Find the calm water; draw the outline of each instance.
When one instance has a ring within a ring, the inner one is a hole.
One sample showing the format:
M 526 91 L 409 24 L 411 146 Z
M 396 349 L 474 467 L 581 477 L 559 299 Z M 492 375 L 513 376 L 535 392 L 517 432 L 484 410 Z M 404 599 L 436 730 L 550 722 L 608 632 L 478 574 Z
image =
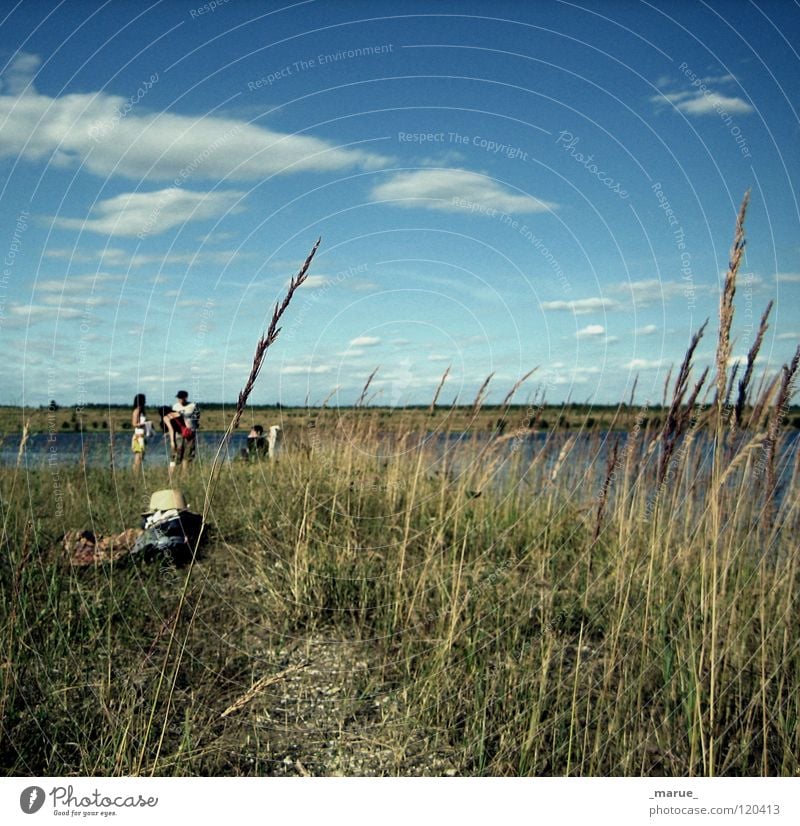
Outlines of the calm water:
M 83 433 L 68 431 L 51 434 L 43 433 L 30 435 L 26 446 L 23 464 L 30 469 L 78 464 L 85 454 L 87 465 L 95 467 L 108 467 L 110 463 L 110 444 L 107 432 L 93 432 Z M 212 461 L 223 433 L 214 431 L 199 431 L 196 456 L 199 461 Z M 147 446 L 146 464 L 156 466 L 166 466 L 169 462 L 169 444 L 161 435 L 151 439 Z M 114 437 L 114 464 L 118 469 L 132 466 L 131 434 L 123 432 Z M 15 465 L 17 461 L 21 434 L 0 436 L 0 465 Z M 232 435 L 228 448 L 228 458 L 238 456 L 241 449 L 247 446 L 247 433 L 241 432 Z
M 478 464 L 487 464 L 501 457 L 495 480 L 507 479 L 511 464 L 508 459 L 519 450 L 519 472 L 523 477 L 530 462 L 544 450 L 544 469 L 548 474 L 557 462 L 560 451 L 571 436 L 569 430 L 553 433 L 534 433 L 519 439 L 498 440 L 490 434 L 449 434 L 435 433 L 400 444 L 394 434 L 385 434 L 381 441 L 383 457 L 412 450 L 422 441 L 434 449 L 436 458 L 427 472 L 446 472 L 453 477 L 475 470 Z M 110 446 L 107 432 L 78 433 L 69 431 L 52 434 L 36 434 L 29 437 L 21 465 L 29 469 L 76 465 L 84 458 L 89 467 L 108 467 L 110 463 Z M 580 462 L 573 462 L 567 457 L 560 472 L 568 477 L 575 486 L 599 487 L 605 478 L 608 458 L 614 442 L 619 440 L 620 467 L 624 467 L 624 452 L 627 432 L 579 434 L 569 454 L 580 458 Z M 800 431 L 794 430 L 784 434 L 779 445 L 777 466 L 780 498 L 788 485 L 800 441 Z M 211 462 L 223 433 L 219 431 L 200 431 L 198 435 L 197 462 Z M 166 466 L 170 460 L 167 439 L 159 435 L 149 442 L 145 462 L 149 467 Z M 118 468 L 131 467 L 133 458 L 130 446 L 130 435 L 123 432 L 114 437 L 114 465 Z M 18 459 L 20 433 L 0 437 L 0 465 L 14 466 Z M 247 441 L 246 432 L 236 432 L 230 439 L 226 456 L 228 461 L 239 456 Z M 702 466 L 709 468 L 714 443 L 704 434 L 698 434 L 694 446 L 702 448 Z M 646 462 L 649 471 L 654 472 L 659 457 L 656 449 Z M 637 466 L 641 470 L 645 463 L 643 453 L 646 446 L 639 440 Z

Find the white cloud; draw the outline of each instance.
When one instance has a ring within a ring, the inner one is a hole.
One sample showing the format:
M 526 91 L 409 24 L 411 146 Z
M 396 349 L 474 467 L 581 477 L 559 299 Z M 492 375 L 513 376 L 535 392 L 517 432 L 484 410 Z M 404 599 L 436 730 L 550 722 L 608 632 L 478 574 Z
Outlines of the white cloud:
M 242 211 L 236 203 L 245 193 L 237 191 L 205 192 L 188 191 L 177 187 L 150 192 L 136 192 L 124 193 L 99 202 L 92 209 L 92 217 L 84 219 L 55 218 L 54 223 L 61 228 L 81 230 L 120 236 L 130 236 L 158 234 L 191 221 L 217 218 L 224 214 Z
M 36 283 L 35 289 L 42 292 L 69 293 L 85 293 L 109 283 L 118 282 L 122 280 L 121 276 L 117 276 L 102 272 L 78 276 L 68 276 L 63 279 L 45 279 Z
M 731 74 L 725 74 L 716 76 L 710 75 L 705 77 L 701 79 L 703 83 L 709 84 L 710 83 L 722 83 L 735 82 L 736 78 Z
M 800 273 L 776 273 L 775 278 L 776 282 L 789 283 L 800 283 Z
M 351 347 L 361 347 L 374 346 L 380 343 L 381 339 L 379 337 L 369 336 L 360 336 L 351 340 L 349 343 Z
M 748 114 L 754 111 L 752 106 L 741 98 L 722 95 L 718 93 L 711 92 L 707 94 L 699 93 L 691 99 L 683 101 L 677 104 L 677 108 L 687 114 L 700 116 L 704 115 L 724 113 L 731 114 Z
M 28 83 L 31 73 L 38 65 L 38 57 L 29 55 L 4 75 L 4 93 L 0 98 L 0 155 L 84 168 L 104 178 L 118 174 L 136 180 L 183 182 L 193 177 L 208 180 L 262 180 L 270 175 L 294 172 L 339 170 L 357 167 L 372 169 L 384 166 L 387 158 L 359 149 L 344 149 L 318 137 L 283 133 L 230 117 L 199 116 L 146 111 L 146 96 L 132 107 L 126 98 L 102 92 L 66 95 L 55 98 L 40 94 Z
M 575 335 L 578 339 L 599 337 L 605 335 L 605 328 L 601 325 L 594 324 L 596 325 L 589 325 L 577 331 Z
M 317 365 L 313 366 L 305 365 L 286 365 L 281 370 L 281 374 L 286 375 L 319 374 L 329 373 L 332 369 L 330 365 Z
M 623 365 L 625 369 L 638 370 L 644 370 L 659 369 L 667 365 L 663 359 L 654 360 L 644 359 L 633 359 L 624 365 Z
M 662 281 L 658 279 L 646 279 L 637 281 L 625 282 L 611 285 L 607 288 L 612 292 L 629 295 L 634 304 L 641 308 L 655 303 L 660 303 L 677 297 L 686 295 L 687 285 L 677 281 Z M 692 285 L 692 289 L 695 294 L 704 289 L 701 285 Z
M 310 289 L 316 289 L 325 287 L 332 283 L 331 279 L 327 276 L 321 275 L 311 275 L 306 278 L 301 288 Z M 286 285 L 288 286 L 289 282 L 287 280 Z
M 108 247 L 102 250 L 94 250 L 90 251 L 80 250 L 76 247 L 68 247 L 64 248 L 51 248 L 44 250 L 43 257 L 64 260 L 69 260 L 73 263 L 86 263 L 98 261 L 111 265 L 125 262 L 129 257 L 129 253 L 120 248 Z
M 575 366 L 568 367 L 557 361 L 551 369 L 547 369 L 542 373 L 542 377 L 545 381 L 546 385 L 554 385 L 567 386 L 577 384 L 586 384 L 591 377 L 601 373 L 600 368 L 593 366 L 589 367 Z
M 81 311 L 77 309 L 54 306 L 30 305 L 21 305 L 15 304 L 10 307 L 10 311 L 12 315 L 20 317 L 27 317 L 31 322 L 61 318 L 63 319 L 76 318 L 82 315 Z
M 427 358 L 428 361 L 441 362 L 449 361 L 450 357 L 449 356 L 442 354 L 432 353 Z
M 568 311 L 578 314 L 585 314 L 604 310 L 609 311 L 619 309 L 619 303 L 609 298 L 588 298 L 569 301 L 560 300 L 554 301 L 542 302 L 541 306 L 544 311 Z
M 487 213 L 494 211 L 502 213 L 538 213 L 555 209 L 556 205 L 525 194 L 510 191 L 486 176 L 463 169 L 432 169 L 398 173 L 385 182 L 373 188 L 371 195 L 372 201 L 390 201 L 405 207 L 421 207 L 437 210 L 455 212 L 469 211 Z
M 741 98 L 725 96 L 716 92 L 698 90 L 672 93 L 651 97 L 651 102 L 658 104 L 671 103 L 680 111 L 686 114 L 695 116 L 729 114 L 748 114 L 754 111 L 753 107 Z
M 173 252 L 158 254 L 131 253 L 123 249 L 115 247 L 109 247 L 101 250 L 85 251 L 74 248 L 54 248 L 44 251 L 44 258 L 68 259 L 73 263 L 99 262 L 106 266 L 119 266 L 133 269 L 151 264 L 165 265 L 178 264 L 214 264 L 225 265 L 242 258 L 252 257 L 253 253 L 245 253 L 235 250 L 202 250 L 183 253 Z
M 635 336 L 647 336 L 655 334 L 658 330 L 657 326 L 653 324 L 650 324 L 635 330 Z
M 106 306 L 112 303 L 110 298 L 93 295 L 77 295 L 68 293 L 62 296 L 54 293 L 46 293 L 41 299 L 42 303 L 49 306 L 65 308 L 71 307 L 88 309 L 97 306 Z
M 0 90 L 6 95 L 19 95 L 26 92 L 41 64 L 41 58 L 37 55 L 25 52 L 18 52 L 4 72 L 0 81 Z
M 800 341 L 800 332 L 788 332 L 786 333 L 782 333 L 776 336 L 777 340 L 795 340 Z
M 732 355 L 728 358 L 727 365 L 729 368 L 738 364 L 741 368 L 747 365 L 748 358 L 746 354 L 739 355 Z M 756 356 L 755 363 L 762 363 L 766 360 L 761 356 Z

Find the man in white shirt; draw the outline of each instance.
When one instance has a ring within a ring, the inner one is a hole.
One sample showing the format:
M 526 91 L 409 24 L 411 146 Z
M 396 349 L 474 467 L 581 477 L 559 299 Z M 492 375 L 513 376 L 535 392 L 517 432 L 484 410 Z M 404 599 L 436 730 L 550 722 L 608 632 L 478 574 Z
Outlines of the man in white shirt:
M 189 401 L 189 393 L 184 390 L 179 390 L 176 395 L 176 400 L 171 409 L 182 416 L 186 426 L 191 432 L 191 437 L 177 436 L 181 442 L 177 452 L 183 462 L 190 462 L 194 459 L 196 447 L 196 432 L 199 428 L 200 410 L 197 404 Z

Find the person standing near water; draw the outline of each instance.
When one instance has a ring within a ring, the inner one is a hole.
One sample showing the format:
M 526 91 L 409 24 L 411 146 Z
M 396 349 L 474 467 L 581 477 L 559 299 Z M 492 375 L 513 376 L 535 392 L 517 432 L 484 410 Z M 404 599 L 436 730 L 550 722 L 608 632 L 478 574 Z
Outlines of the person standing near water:
M 195 402 L 190 402 L 188 392 L 184 390 L 179 390 L 176 395 L 176 400 L 171 410 L 181 415 L 186 429 L 191 433 L 187 436 L 179 436 L 181 443 L 180 449 L 181 461 L 191 463 L 194 459 L 196 447 L 196 432 L 199 428 L 200 408 Z
M 133 431 L 131 446 L 134 458 L 133 461 L 133 467 L 134 471 L 138 471 L 142 466 L 143 459 L 146 451 L 146 441 L 152 434 L 152 428 L 151 424 L 147 419 L 145 407 L 146 403 L 146 399 L 145 395 L 140 393 L 134 397 L 132 414 L 131 415 L 131 424 Z
M 194 444 L 194 432 L 187 425 L 182 415 L 167 406 L 158 407 L 158 412 L 162 431 L 167 437 L 169 441 L 171 459 L 169 468 L 171 476 L 174 469 L 186 460 L 187 447 Z

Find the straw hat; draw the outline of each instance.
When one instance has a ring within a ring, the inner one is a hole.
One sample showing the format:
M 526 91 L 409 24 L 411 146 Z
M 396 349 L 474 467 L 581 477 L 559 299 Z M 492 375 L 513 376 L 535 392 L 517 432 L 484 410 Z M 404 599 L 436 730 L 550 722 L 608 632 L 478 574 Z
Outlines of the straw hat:
M 162 511 L 174 509 L 181 511 L 187 510 L 186 500 L 182 491 L 175 489 L 166 489 L 154 492 L 151 496 L 148 514 L 157 511 Z

